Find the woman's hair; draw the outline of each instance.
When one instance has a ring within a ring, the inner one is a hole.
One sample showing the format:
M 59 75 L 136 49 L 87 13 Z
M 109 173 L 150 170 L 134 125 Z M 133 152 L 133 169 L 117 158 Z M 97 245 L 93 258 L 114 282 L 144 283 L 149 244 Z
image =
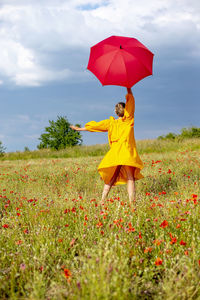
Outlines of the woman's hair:
M 116 114 L 120 117 L 123 117 L 124 116 L 124 112 L 125 104 L 124 102 L 120 102 L 115 105 L 115 110 Z

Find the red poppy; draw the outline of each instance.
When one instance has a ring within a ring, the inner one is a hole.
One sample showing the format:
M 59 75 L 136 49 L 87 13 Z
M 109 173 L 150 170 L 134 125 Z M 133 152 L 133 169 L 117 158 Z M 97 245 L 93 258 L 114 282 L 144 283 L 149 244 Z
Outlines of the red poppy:
M 67 279 L 69 279 L 71 276 L 72 275 L 70 270 L 65 268 L 64 270 L 64 274 Z
M 165 220 L 161 223 L 160 227 L 164 228 L 168 226 L 168 222 L 169 221 Z
M 129 232 L 134 232 L 135 230 L 134 226 L 133 228 L 131 223 L 132 222 L 128 223 L 129 228 L 128 231 Z
M 158 265 L 162 265 L 163 261 L 162 259 L 158 257 L 155 262 L 155 265 L 160 266 Z
M 17 242 L 16 240 L 16 245 L 19 245 L 23 243 L 22 240 L 18 240 Z
M 152 252 L 152 248 L 150 247 L 148 247 L 144 249 L 144 253 Z
M 177 242 L 177 238 L 176 237 L 172 237 L 171 240 L 170 244 L 175 244 Z
M 98 227 L 102 227 L 103 225 L 104 224 L 100 221 L 95 225 Z
M 180 246 L 181 245 L 185 246 L 186 245 L 186 241 L 185 243 L 182 239 L 180 242 Z
M 8 224 L 4 224 L 3 227 L 4 228 L 8 228 L 10 226 Z

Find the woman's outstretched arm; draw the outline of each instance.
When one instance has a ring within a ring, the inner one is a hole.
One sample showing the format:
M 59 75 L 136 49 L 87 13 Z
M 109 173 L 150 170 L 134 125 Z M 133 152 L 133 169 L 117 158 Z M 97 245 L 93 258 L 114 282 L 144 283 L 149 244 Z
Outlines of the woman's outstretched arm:
M 70 128 L 77 131 L 87 131 L 87 130 L 84 126 L 83 128 L 76 126 L 70 125 Z

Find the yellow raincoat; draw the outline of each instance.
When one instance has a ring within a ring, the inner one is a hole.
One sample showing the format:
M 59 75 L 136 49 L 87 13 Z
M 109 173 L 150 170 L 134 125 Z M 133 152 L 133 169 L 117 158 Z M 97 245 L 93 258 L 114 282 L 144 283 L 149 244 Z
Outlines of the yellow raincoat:
M 135 167 L 135 171 L 134 176 L 136 180 L 143 178 L 143 175 L 139 172 L 143 168 L 143 164 L 137 152 L 133 126 L 134 126 L 134 122 L 135 100 L 132 94 L 128 93 L 126 96 L 126 103 L 124 112 L 124 116 L 122 118 L 116 119 L 112 116 L 108 119 L 98 122 L 92 121 L 87 123 L 85 126 L 86 130 L 92 132 L 108 132 L 108 137 L 110 149 L 105 156 L 101 162 L 98 168 L 101 177 L 107 185 L 112 178 L 117 167 L 117 166 L 122 165 L 120 172 L 114 184 L 114 185 L 123 184 L 127 183 L 127 178 L 126 173 L 123 167 L 124 165 L 131 166 Z

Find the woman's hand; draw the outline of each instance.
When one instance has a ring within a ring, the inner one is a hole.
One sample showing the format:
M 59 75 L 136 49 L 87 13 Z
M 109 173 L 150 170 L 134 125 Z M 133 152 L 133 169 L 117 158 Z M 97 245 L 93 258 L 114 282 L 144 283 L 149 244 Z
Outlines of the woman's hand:
M 77 131 L 79 128 L 79 127 L 72 125 L 70 125 L 70 128 Z
M 131 88 L 127 88 L 127 92 L 128 94 L 132 94 L 132 92 Z
M 81 128 L 77 126 L 71 125 L 70 124 L 70 128 L 77 131 L 86 131 L 86 128 L 85 127 Z

